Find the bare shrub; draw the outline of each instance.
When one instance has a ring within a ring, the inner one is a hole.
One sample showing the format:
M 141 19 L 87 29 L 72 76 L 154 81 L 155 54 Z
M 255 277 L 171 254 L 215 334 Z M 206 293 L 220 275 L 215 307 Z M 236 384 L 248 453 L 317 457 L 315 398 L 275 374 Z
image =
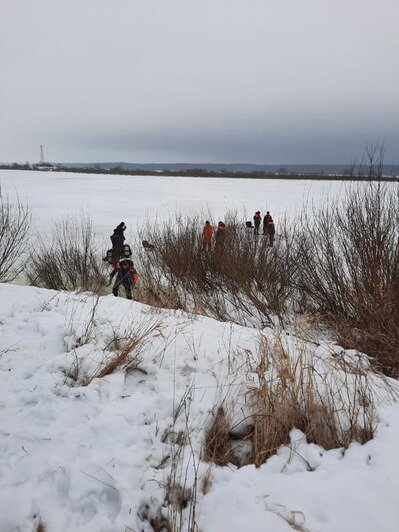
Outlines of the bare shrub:
M 331 203 L 311 215 L 304 213 L 298 238 L 298 255 L 302 258 L 298 286 L 302 307 L 309 312 L 320 312 L 335 327 L 340 342 L 347 347 L 353 347 L 374 357 L 386 374 L 397 378 L 399 373 L 399 186 L 395 184 L 373 183 L 347 190 L 345 199 Z
M 0 187 L 0 282 L 8 282 L 13 281 L 25 267 L 24 261 L 20 260 L 20 256 L 28 250 L 29 242 L 29 235 L 31 216 L 29 209 L 18 198 L 14 201 L 10 200 Z
M 141 231 L 140 238 L 147 238 L 155 245 L 155 251 L 148 253 L 142 247 L 138 250 L 141 267 L 142 290 L 140 297 L 143 302 L 154 301 L 159 306 L 189 310 L 200 309 L 204 313 L 221 320 L 228 320 L 243 323 L 257 321 L 263 324 L 270 324 L 274 315 L 282 317 L 289 306 L 295 285 L 294 279 L 298 268 L 293 242 L 294 238 L 292 230 L 285 223 L 281 223 L 279 235 L 274 246 L 270 247 L 268 238 L 261 235 L 256 237 L 240 222 L 236 213 L 231 213 L 226 217 L 227 233 L 222 243 L 216 243 L 209 252 L 203 249 L 201 237 L 204 215 L 200 213 L 186 218 L 179 216 L 161 225 L 154 225 Z
M 225 289 L 224 295 L 234 309 L 238 309 L 251 315 L 256 315 L 262 324 L 271 324 L 272 316 L 276 315 L 282 319 L 289 308 L 293 293 L 295 276 L 298 268 L 294 244 L 294 234 L 290 226 L 284 220 L 279 225 L 279 235 L 274 245 L 270 247 L 268 237 L 262 235 L 255 237 L 234 215 L 229 218 L 228 231 L 224 245 L 220 248 L 216 248 L 212 257 L 211 270 L 212 278 L 219 294 Z
M 62 219 L 55 224 L 52 237 L 52 242 L 49 244 L 40 239 L 36 249 L 31 252 L 28 264 L 27 276 L 31 284 L 57 290 L 74 290 L 91 291 L 95 293 L 101 293 L 108 282 L 106 268 L 99 258 L 100 253 L 95 244 L 95 237 L 92 223 L 89 217 L 83 216 Z

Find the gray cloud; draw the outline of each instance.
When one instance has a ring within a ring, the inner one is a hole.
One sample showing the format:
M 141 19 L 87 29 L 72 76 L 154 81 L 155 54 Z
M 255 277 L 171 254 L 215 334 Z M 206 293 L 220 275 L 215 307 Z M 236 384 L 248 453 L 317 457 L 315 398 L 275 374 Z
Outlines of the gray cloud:
M 44 143 L 50 160 L 79 161 L 123 160 L 140 162 L 153 161 L 301 163 L 309 162 L 347 162 L 351 156 L 362 151 L 365 142 L 386 141 L 388 162 L 398 161 L 399 73 L 397 66 L 399 4 L 393 0 L 337 0 L 330 2 L 315 0 L 203 0 L 199 2 L 184 0 L 116 0 L 112 1 L 80 0 L 2 0 L 0 7 L 0 160 L 35 160 L 38 156 L 38 144 Z

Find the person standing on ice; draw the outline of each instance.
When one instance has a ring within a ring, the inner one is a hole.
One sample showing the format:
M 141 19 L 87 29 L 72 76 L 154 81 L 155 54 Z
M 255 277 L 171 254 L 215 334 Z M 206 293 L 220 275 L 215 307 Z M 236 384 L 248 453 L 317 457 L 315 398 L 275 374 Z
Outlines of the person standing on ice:
M 122 284 L 126 294 L 127 299 L 132 299 L 132 288 L 138 283 L 139 277 L 133 263 L 130 259 L 123 259 L 115 264 L 110 274 L 110 283 L 116 274 L 116 279 L 112 291 L 113 294 L 116 298 L 118 295 L 119 289 Z
M 207 220 L 203 229 L 202 233 L 203 249 L 206 251 L 210 251 L 212 242 L 213 230 L 213 228 L 209 221 Z
M 217 249 L 221 249 L 223 246 L 225 241 L 226 233 L 226 225 L 221 221 L 219 221 L 217 230 L 215 234 L 215 244 Z
M 267 211 L 267 212 L 263 219 L 263 233 L 264 235 L 268 234 L 268 230 L 267 232 L 269 221 L 273 221 L 269 211 Z
M 267 223 L 267 229 L 265 233 L 263 234 L 269 235 L 269 246 L 272 247 L 274 242 L 275 228 L 274 222 L 271 216 L 268 222 Z
M 257 235 L 259 234 L 259 229 L 261 222 L 261 215 L 260 211 L 256 211 L 256 212 L 253 217 L 255 229 L 254 227 L 254 234 Z

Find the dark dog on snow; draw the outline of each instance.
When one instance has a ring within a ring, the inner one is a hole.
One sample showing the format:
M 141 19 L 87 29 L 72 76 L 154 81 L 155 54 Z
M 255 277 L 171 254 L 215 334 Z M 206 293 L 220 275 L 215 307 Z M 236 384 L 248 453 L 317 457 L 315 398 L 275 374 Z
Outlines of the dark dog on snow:
M 149 243 L 147 240 L 143 240 L 142 243 L 143 246 L 146 251 L 152 251 L 156 248 L 155 247 L 154 245 Z

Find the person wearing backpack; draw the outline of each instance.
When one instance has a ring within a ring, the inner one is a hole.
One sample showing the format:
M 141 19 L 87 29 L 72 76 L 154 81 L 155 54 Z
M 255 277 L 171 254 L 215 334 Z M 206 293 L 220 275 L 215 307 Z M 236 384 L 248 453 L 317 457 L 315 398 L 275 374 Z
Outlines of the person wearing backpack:
M 132 299 L 132 288 L 138 283 L 139 277 L 132 260 L 128 259 L 122 259 L 115 264 L 110 274 L 110 283 L 116 275 L 116 279 L 112 291 L 113 294 L 116 298 L 118 295 L 120 286 L 122 285 L 125 291 L 127 299 Z

